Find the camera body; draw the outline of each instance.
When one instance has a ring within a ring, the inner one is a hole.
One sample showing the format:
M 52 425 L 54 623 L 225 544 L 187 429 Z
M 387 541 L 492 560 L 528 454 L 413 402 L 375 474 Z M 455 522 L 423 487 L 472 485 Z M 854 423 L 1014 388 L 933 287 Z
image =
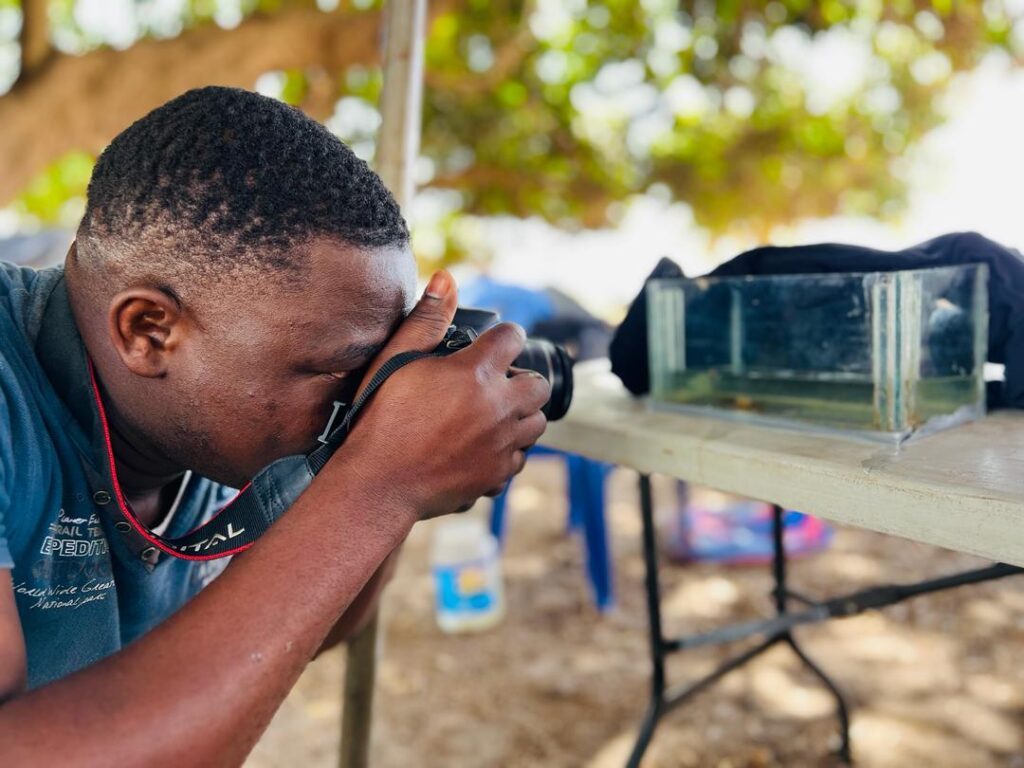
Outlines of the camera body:
M 572 359 L 564 347 L 542 339 L 528 339 L 522 352 L 511 365 L 515 368 L 539 372 L 551 385 L 551 397 L 541 410 L 550 422 L 563 418 L 571 404 L 573 391 Z M 469 346 L 480 334 L 499 322 L 499 316 L 492 311 L 470 308 L 459 308 L 444 338 L 435 350 L 436 354 L 447 355 Z

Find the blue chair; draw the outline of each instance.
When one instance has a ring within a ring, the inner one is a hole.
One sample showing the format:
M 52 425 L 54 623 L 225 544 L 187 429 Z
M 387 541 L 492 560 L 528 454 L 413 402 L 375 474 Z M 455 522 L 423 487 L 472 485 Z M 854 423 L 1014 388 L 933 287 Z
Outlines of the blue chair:
M 599 610 L 606 610 L 614 604 L 611 561 L 605 519 L 605 480 L 611 467 L 576 455 L 538 447 L 529 452 L 534 456 L 557 456 L 563 459 L 568 470 L 569 530 L 582 532 L 586 550 L 587 569 L 595 603 Z M 464 306 L 473 306 L 497 311 L 503 319 L 516 322 L 528 330 L 540 323 L 554 319 L 560 311 L 551 293 L 500 281 L 483 275 L 460 286 L 460 299 Z M 491 523 L 492 531 L 499 542 L 503 541 L 508 488 L 494 500 Z
M 614 596 L 611 555 L 605 516 L 605 490 L 606 480 L 612 466 L 577 455 L 537 446 L 530 450 L 529 456 L 550 456 L 563 458 L 568 472 L 569 531 L 581 531 L 585 547 L 587 571 L 594 601 L 599 611 L 605 611 L 614 606 Z M 491 520 L 491 531 L 498 540 L 503 543 L 504 538 L 508 491 L 508 486 L 505 491 L 494 499 Z

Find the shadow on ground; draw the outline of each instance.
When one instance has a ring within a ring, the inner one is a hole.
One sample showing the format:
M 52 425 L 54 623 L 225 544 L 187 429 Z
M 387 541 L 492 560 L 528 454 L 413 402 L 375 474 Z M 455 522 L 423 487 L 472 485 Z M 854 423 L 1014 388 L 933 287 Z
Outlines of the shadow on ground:
M 592 609 L 584 580 L 580 542 L 565 533 L 564 481 L 559 461 L 535 460 L 513 487 L 505 565 L 508 613 L 501 627 L 481 635 L 445 636 L 434 625 L 428 555 L 432 522 L 419 525 L 411 537 L 387 603 L 386 651 L 380 669 L 372 763 L 381 768 L 456 768 L 538 766 L 604 768 L 623 765 L 645 703 L 648 669 L 635 474 L 620 469 L 612 476 L 610 502 L 618 607 L 604 617 Z M 807 650 L 845 690 L 853 707 L 852 742 L 858 765 L 867 768 L 1024 766 L 1024 576 L 928 596 L 878 612 L 796 632 Z M 781 646 L 731 676 L 662 723 L 648 753 L 648 767 L 834 766 L 828 755 L 838 742 L 831 700 Z M 793 563 L 792 586 L 816 597 L 887 581 L 912 580 L 980 565 L 978 559 L 864 531 L 840 530 L 830 553 Z M 248 768 L 336 765 L 344 652 L 335 650 L 309 667 L 247 763 Z M 770 614 L 769 577 L 766 568 L 664 565 L 663 602 L 670 633 L 711 628 L 724 621 Z M 679 683 L 709 670 L 729 650 L 704 648 L 673 659 L 669 679 Z M 655 491 L 665 504 L 659 516 L 670 516 L 671 489 L 663 483 Z

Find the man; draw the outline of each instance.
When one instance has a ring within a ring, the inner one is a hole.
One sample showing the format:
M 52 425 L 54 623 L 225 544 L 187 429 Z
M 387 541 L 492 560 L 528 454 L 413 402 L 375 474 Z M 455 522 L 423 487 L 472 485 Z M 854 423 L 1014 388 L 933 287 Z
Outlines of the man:
M 313 449 L 336 400 L 349 400 L 363 375 L 402 350 L 430 350 L 440 342 L 456 308 L 456 291 L 447 273 L 437 273 L 413 307 L 415 274 L 406 227 L 394 200 L 370 169 L 321 126 L 281 103 L 237 89 L 207 88 L 185 93 L 130 126 L 103 152 L 92 175 L 85 214 L 62 271 L 0 270 L 0 694 L 0 763 L 7 765 L 221 765 L 241 762 L 302 670 L 338 623 L 334 637 L 355 625 L 379 586 L 375 573 L 417 520 L 462 509 L 521 469 L 525 451 L 544 431 L 548 385 L 538 374 L 507 374 L 525 339 L 518 327 L 502 324 L 451 357 L 422 359 L 401 369 L 381 387 L 340 449 L 271 530 L 232 562 L 183 559 L 153 546 L 161 534 L 173 540 L 198 526 L 269 462 Z

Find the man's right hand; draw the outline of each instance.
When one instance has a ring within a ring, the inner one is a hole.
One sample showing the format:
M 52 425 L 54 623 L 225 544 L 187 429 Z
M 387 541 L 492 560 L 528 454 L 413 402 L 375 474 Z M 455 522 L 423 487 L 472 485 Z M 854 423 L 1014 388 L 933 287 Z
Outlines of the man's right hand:
M 484 333 L 470 346 L 447 357 L 423 359 L 404 367 L 389 378 L 364 409 L 351 434 L 323 471 L 342 470 L 355 475 L 368 490 L 421 519 L 464 509 L 482 495 L 497 493 L 525 464 L 525 451 L 537 441 L 546 427 L 546 419 L 540 410 L 550 398 L 550 384 L 539 374 L 531 371 L 509 375 L 509 368 L 524 347 L 526 335 L 517 325 L 502 323 Z M 457 293 L 451 276 L 442 271 L 435 274 L 422 297 L 366 372 L 365 383 L 381 365 L 401 351 L 431 351 L 442 341 L 457 309 Z

